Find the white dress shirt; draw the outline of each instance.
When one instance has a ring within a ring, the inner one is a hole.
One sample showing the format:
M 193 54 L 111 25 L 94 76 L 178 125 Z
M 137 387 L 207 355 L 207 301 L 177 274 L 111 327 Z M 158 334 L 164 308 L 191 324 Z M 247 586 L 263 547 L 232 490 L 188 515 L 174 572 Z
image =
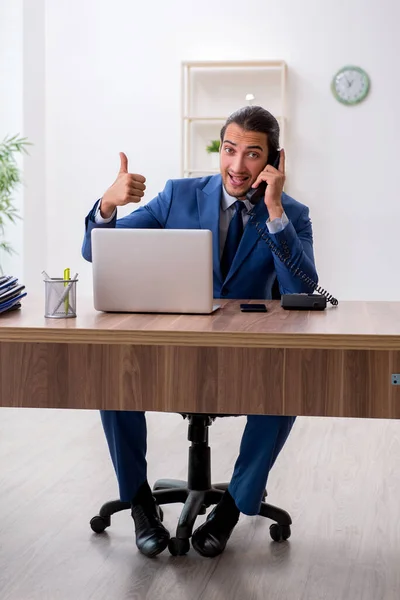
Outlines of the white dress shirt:
M 230 222 L 235 212 L 234 204 L 238 199 L 229 195 L 223 186 L 222 187 L 220 210 L 220 256 L 221 258 L 225 243 Z M 277 218 L 272 221 L 268 219 L 266 222 L 269 232 L 273 234 L 280 232 L 285 228 L 289 221 L 285 211 L 281 218 Z M 243 200 L 246 208 L 242 211 L 243 225 L 244 229 L 248 222 L 250 213 L 255 206 L 248 200 Z M 95 222 L 99 224 L 109 223 L 115 216 L 117 209 L 115 209 L 111 217 L 107 218 L 102 218 L 100 211 L 100 201 L 95 214 Z

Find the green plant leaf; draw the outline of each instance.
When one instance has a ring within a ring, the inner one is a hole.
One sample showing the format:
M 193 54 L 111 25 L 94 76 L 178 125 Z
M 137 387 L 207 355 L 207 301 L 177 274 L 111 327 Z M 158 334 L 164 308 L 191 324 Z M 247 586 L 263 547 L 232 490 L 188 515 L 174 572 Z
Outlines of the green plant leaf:
M 209 153 L 214 153 L 219 152 L 220 148 L 220 140 L 211 140 L 211 143 L 207 146 L 206 147 L 206 151 Z
M 21 173 L 16 160 L 16 154 L 23 153 L 29 154 L 27 150 L 28 146 L 32 145 L 26 137 L 21 137 L 17 134 L 12 136 L 6 136 L 0 144 L 0 249 L 10 254 L 14 252 L 10 244 L 2 239 L 6 222 L 15 223 L 17 219 L 21 218 L 14 204 L 13 194 L 22 181 Z
M 11 255 L 11 254 L 15 254 L 15 251 L 8 242 L 3 241 L 1 242 L 0 243 L 0 249 Z

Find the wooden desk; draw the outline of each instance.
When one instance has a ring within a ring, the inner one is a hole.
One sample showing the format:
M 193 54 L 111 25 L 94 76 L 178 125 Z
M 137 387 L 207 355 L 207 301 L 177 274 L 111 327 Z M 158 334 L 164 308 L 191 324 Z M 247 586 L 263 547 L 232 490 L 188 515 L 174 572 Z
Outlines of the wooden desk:
M 269 313 L 240 313 L 238 301 L 221 301 L 222 309 L 210 316 L 107 314 L 95 312 L 90 302 L 79 302 L 77 319 L 56 320 L 43 318 L 43 303 L 26 300 L 22 311 L 0 316 L 0 406 L 143 410 L 249 414 L 254 413 L 392 418 L 400 418 L 400 386 L 392 386 L 391 373 L 400 373 L 400 303 L 370 302 L 343 302 L 322 312 L 304 312 L 284 311 L 278 302 L 267 302 Z

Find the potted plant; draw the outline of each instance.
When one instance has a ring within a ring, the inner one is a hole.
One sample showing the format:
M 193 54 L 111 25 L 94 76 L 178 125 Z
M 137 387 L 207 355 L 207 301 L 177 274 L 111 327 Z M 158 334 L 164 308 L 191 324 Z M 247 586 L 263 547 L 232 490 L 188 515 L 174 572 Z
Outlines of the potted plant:
M 206 147 L 206 151 L 211 155 L 212 167 L 214 169 L 219 169 L 219 158 L 220 144 L 220 140 L 211 140 L 210 144 Z
M 5 227 L 7 222 L 15 223 L 17 218 L 20 218 L 14 204 L 13 193 L 18 185 L 21 183 L 21 173 L 16 161 L 15 155 L 22 152 L 27 152 L 26 146 L 30 145 L 26 138 L 22 138 L 17 135 L 10 137 L 6 137 L 0 144 L 0 251 L 5 252 L 10 254 L 14 252 L 13 248 L 4 238 Z M 0 273 L 2 272 L 0 263 Z

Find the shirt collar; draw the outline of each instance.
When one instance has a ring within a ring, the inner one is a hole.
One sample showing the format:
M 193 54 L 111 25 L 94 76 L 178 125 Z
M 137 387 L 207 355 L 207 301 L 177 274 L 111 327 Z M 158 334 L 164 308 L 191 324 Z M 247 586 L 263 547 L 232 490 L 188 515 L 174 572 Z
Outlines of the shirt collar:
M 234 197 L 230 195 L 229 195 L 225 189 L 224 185 L 222 185 L 221 203 L 221 207 L 223 211 L 225 211 L 233 205 L 237 200 L 238 199 Z M 248 213 L 254 208 L 253 204 L 251 204 L 247 198 L 244 202 L 246 209 Z

